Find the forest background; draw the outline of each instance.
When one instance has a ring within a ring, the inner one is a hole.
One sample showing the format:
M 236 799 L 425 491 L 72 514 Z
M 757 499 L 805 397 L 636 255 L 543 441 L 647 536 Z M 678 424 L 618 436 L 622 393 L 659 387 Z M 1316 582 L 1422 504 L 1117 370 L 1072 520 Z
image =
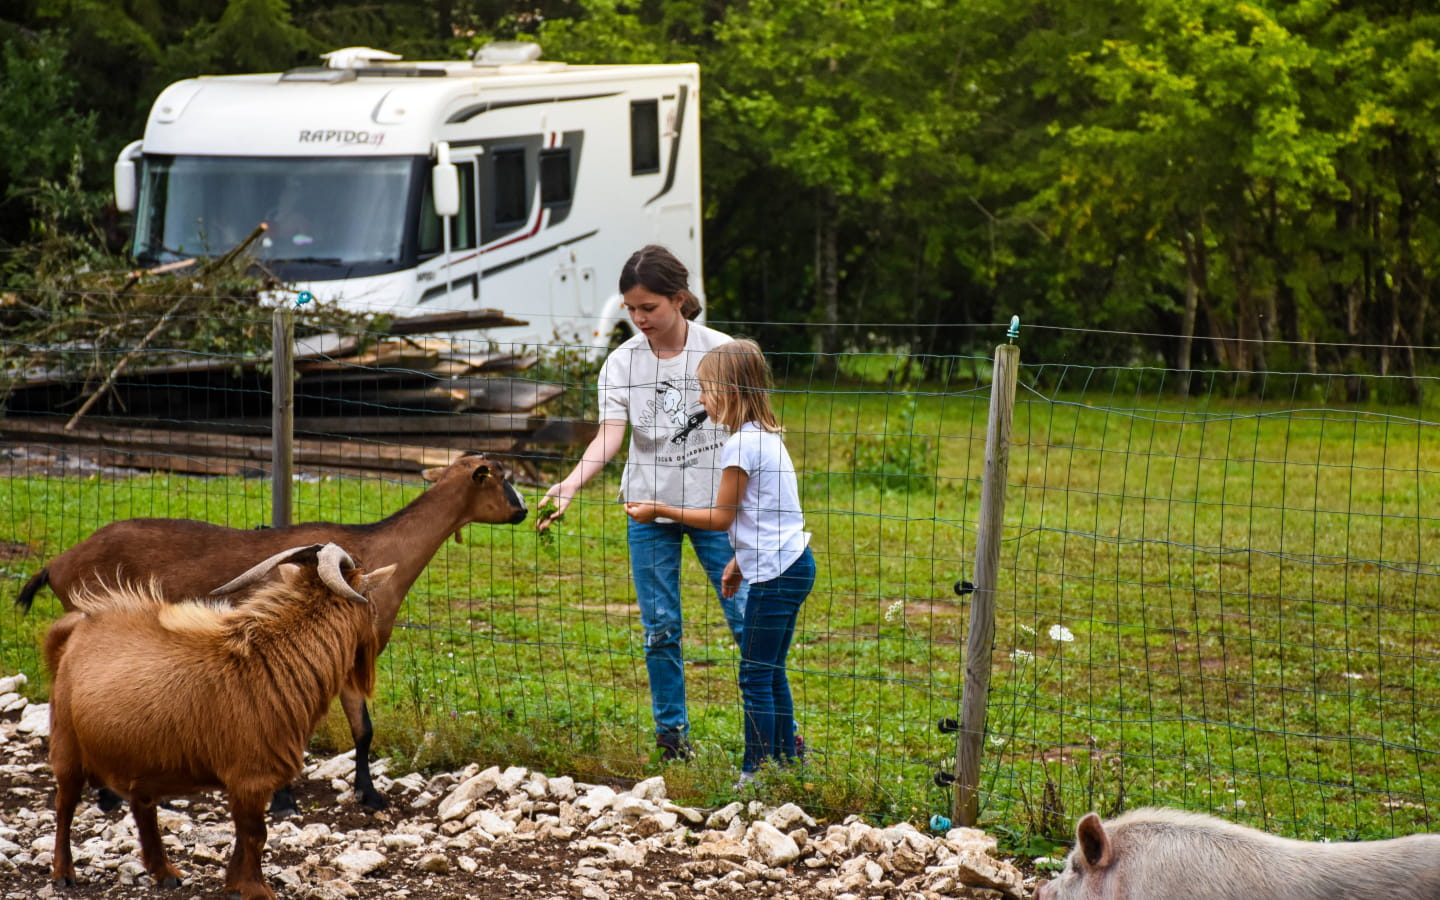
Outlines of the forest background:
M 914 353 L 981 353 L 972 329 L 933 328 L 934 324 L 1008 321 L 1011 314 L 1047 327 L 1026 339 L 1030 358 L 1086 363 L 1269 370 L 1427 374 L 1417 349 L 1440 343 L 1434 306 L 1440 263 L 1440 49 L 1440 16 L 1430 4 L 1382 0 L 649 0 L 291 0 L 7 0 L 0 8 L 0 288 L 35 277 L 26 248 L 56 233 L 95 235 L 96 246 L 122 249 L 126 224 L 108 207 L 112 159 L 141 133 L 149 105 L 166 83 L 191 75 L 276 70 L 315 62 L 319 53 L 347 45 L 372 45 L 416 59 L 456 58 L 492 39 L 538 40 L 547 58 L 578 63 L 696 61 L 702 66 L 706 289 L 717 318 L 741 323 L 773 349 L 835 351 L 857 341 L 907 346 Z M 874 338 L 851 323 L 891 323 Z

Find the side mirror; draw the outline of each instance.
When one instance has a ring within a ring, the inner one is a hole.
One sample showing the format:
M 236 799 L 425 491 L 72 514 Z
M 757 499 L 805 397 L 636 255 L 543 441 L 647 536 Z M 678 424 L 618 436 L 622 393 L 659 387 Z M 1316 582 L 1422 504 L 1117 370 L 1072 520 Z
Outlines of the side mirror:
M 450 161 L 449 146 L 447 142 L 436 142 L 436 162 L 432 171 L 432 194 L 435 211 L 440 217 L 452 217 L 460 212 L 460 191 L 457 167 Z
M 116 209 L 122 212 L 132 212 L 137 204 L 138 186 L 134 159 L 140 155 L 141 141 L 133 141 L 121 151 L 114 166 L 114 194 Z

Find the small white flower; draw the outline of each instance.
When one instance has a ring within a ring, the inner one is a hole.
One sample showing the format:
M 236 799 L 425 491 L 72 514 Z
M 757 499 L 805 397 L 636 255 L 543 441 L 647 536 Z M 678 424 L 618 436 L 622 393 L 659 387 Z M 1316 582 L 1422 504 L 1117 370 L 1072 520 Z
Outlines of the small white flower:
M 1062 625 L 1057 624 L 1051 626 L 1048 632 L 1050 639 L 1060 642 L 1074 642 L 1075 636 L 1069 629 Z
M 1359 673 L 1345 672 L 1347 673 L 1342 673 L 1343 677 L 1348 679 L 1355 680 L 1363 680 L 1364 675 Z
M 905 605 L 903 600 L 897 600 L 889 606 L 883 616 L 887 622 L 892 622 L 899 618 L 903 618 Z
M 1015 649 L 1009 655 L 1011 660 L 1018 665 L 1023 665 L 1033 660 L 1034 656 L 1032 652 L 1022 649 Z
M 1017 627 L 1022 631 L 1029 635 L 1033 635 L 1036 633 L 1034 628 L 1031 627 L 1022 623 L 1017 623 Z

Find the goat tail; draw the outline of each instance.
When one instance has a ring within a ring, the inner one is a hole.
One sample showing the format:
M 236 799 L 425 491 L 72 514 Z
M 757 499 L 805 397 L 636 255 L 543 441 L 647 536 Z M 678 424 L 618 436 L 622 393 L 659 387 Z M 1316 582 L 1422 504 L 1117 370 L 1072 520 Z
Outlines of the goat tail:
M 28 613 L 33 603 L 34 598 L 41 588 L 45 587 L 49 582 L 49 574 L 48 567 L 42 569 L 23 586 L 17 595 L 14 605 L 24 613 Z

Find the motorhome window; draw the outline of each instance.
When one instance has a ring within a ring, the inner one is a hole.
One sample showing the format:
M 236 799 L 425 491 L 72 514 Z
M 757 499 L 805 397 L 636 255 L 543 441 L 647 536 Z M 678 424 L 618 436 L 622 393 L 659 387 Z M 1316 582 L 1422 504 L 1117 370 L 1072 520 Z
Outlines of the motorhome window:
M 460 209 L 450 220 L 452 250 L 474 249 L 477 245 L 476 224 L 476 179 L 474 161 L 461 161 L 456 163 L 460 187 Z M 426 178 L 417 245 L 419 257 L 424 258 L 441 253 L 444 249 L 441 239 L 441 221 L 434 208 L 432 181 Z
M 540 157 L 541 199 L 543 207 L 561 206 L 571 203 L 573 198 L 573 191 L 571 179 L 571 156 L 569 147 L 542 150 Z
M 284 280 L 321 279 L 396 271 L 408 267 L 407 224 L 416 186 L 428 169 L 422 169 L 423 160 L 409 157 L 330 158 L 176 157 L 146 157 L 136 215 L 135 255 L 142 264 L 154 264 L 195 256 L 218 256 L 239 245 L 263 222 L 267 228 L 248 250 Z
M 494 198 L 494 225 L 499 226 L 512 225 L 525 222 L 528 218 L 528 193 L 526 179 L 525 152 L 524 148 L 507 148 L 494 151 L 492 156 L 494 181 L 492 190 Z
M 656 173 L 660 171 L 659 103 L 655 100 L 632 101 L 631 110 L 632 175 Z

